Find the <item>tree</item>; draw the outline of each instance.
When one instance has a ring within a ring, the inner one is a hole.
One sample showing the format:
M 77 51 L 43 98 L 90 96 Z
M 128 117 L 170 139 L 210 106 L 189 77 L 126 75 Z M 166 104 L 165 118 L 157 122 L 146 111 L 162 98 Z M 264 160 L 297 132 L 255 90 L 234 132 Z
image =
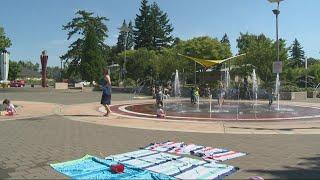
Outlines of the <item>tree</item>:
M 11 42 L 9 38 L 7 37 L 6 36 L 4 30 L 4 28 L 0 26 L 0 51 L 1 51 L 11 46 Z
M 169 22 L 169 20 L 167 14 L 160 10 L 159 6 L 154 2 L 151 6 L 150 11 L 150 15 L 152 42 L 152 48 L 156 50 L 158 50 L 162 47 L 166 47 L 172 43 L 174 39 L 172 35 L 171 34 L 173 30 L 172 26 Z
M 147 0 L 142 0 L 141 2 L 141 6 L 139 10 L 140 11 L 140 15 L 137 14 L 135 20 L 135 28 L 136 30 L 134 31 L 135 41 L 135 49 L 141 48 L 142 47 L 149 48 L 153 45 L 151 45 L 152 40 L 150 35 L 149 33 L 151 32 L 150 27 L 150 7 Z
M 59 80 L 61 76 L 61 71 L 60 67 L 56 66 L 52 67 L 47 67 L 47 77 L 50 79 Z
M 9 61 L 9 71 L 8 76 L 10 80 L 16 80 L 19 75 L 20 71 L 21 73 L 21 68 L 20 64 L 15 61 Z
M 220 59 L 224 59 L 229 57 L 232 55 L 230 47 L 229 47 L 225 44 L 221 43 L 217 38 L 212 38 L 207 36 L 203 36 L 201 37 L 197 37 L 187 41 L 183 41 L 177 45 L 177 47 L 180 52 L 180 53 L 194 57 L 205 59 L 213 59 L 215 60 Z
M 246 76 L 252 74 L 252 68 L 255 68 L 257 74 L 262 81 L 269 83 L 273 81 L 275 77 L 272 71 L 273 62 L 276 60 L 276 42 L 272 41 L 271 39 L 267 37 L 263 34 L 257 35 L 246 33 L 240 33 L 240 37 L 237 40 L 237 46 L 239 49 L 239 54 L 247 53 L 245 54 L 247 55 L 243 57 L 236 61 L 239 68 L 239 75 Z M 285 41 L 280 38 L 280 52 L 279 52 L 281 60 L 286 61 L 287 57 L 287 50 L 285 47 Z M 284 71 L 285 69 L 287 67 L 284 67 Z
M 320 63 L 320 59 L 318 59 L 310 57 L 310 58 L 307 59 L 308 66 L 314 65 L 315 64 L 319 64 Z
M 157 57 L 156 52 L 152 50 L 148 50 L 145 48 L 141 48 L 137 50 L 131 50 L 126 52 L 127 58 L 126 68 L 127 70 L 127 77 L 132 79 L 136 81 L 136 82 L 145 81 L 152 78 L 157 76 L 156 73 L 156 68 L 154 62 Z M 124 55 L 124 52 L 120 54 L 120 58 L 123 59 Z
M 229 47 L 231 47 L 230 44 L 229 38 L 228 37 L 226 33 L 225 33 L 220 42 L 222 43 L 226 43 Z
M 304 58 L 305 52 L 304 52 L 302 47 L 300 43 L 299 43 L 297 39 L 295 39 L 291 47 L 290 46 L 290 51 L 289 51 L 290 53 L 291 67 L 299 67 L 303 66 L 304 62 Z
M 132 21 L 130 21 L 128 25 L 129 30 L 127 38 L 127 45 L 126 43 L 127 50 L 129 50 L 133 48 L 134 44 L 134 34 Z
M 68 30 L 68 41 L 72 37 L 79 37 L 75 41 L 70 44 L 68 52 L 60 57 L 60 58 L 65 61 L 68 67 L 67 74 L 70 75 L 77 76 L 77 74 L 80 74 L 82 79 L 90 81 L 97 80 L 102 72 L 102 70 L 106 61 L 104 53 L 109 51 L 108 46 L 104 44 L 104 41 L 107 36 L 108 29 L 104 22 L 108 20 L 107 18 L 98 16 L 94 17 L 93 13 L 80 10 L 76 13 L 76 17 L 72 19 L 72 21 L 63 26 L 63 30 Z
M 164 13 L 155 2 L 150 6 L 147 0 L 142 0 L 141 5 L 140 11 L 140 15 L 137 15 L 135 19 L 135 46 L 136 49 L 143 47 L 148 48 L 146 49 L 160 50 L 161 47 L 166 47 L 172 44 L 173 40 L 174 40 L 172 34 L 173 28 L 169 21 L 167 13 Z
M 212 38 L 207 36 L 203 36 L 201 37 L 197 37 L 190 40 L 185 41 L 181 41 L 177 46 L 176 44 L 176 48 L 179 53 L 193 57 L 204 59 L 219 60 L 231 57 L 232 55 L 230 47 L 226 44 L 220 42 L 217 38 Z M 194 77 L 194 62 L 186 59 L 187 58 L 181 58 L 180 60 L 185 62 L 183 69 L 184 69 L 185 75 L 187 80 L 195 78 Z M 204 67 L 197 65 L 197 70 L 204 70 Z M 222 67 L 220 65 L 218 69 Z
M 122 26 L 127 26 L 129 30 L 130 31 L 126 32 L 120 31 L 119 34 L 117 44 L 117 51 L 118 53 L 124 51 L 125 47 L 124 46 L 126 45 L 126 50 L 130 50 L 133 46 L 134 45 L 133 28 L 132 23 L 130 20 L 128 27 L 127 25 L 125 19 Z M 125 42 L 126 40 L 126 43 Z
M 102 58 L 102 51 L 99 46 L 98 37 L 96 33 L 96 32 L 92 26 L 89 26 L 89 27 L 85 36 L 84 44 L 81 63 L 79 67 L 80 69 L 81 78 L 90 82 L 94 80 L 98 80 L 105 65 L 105 63 Z

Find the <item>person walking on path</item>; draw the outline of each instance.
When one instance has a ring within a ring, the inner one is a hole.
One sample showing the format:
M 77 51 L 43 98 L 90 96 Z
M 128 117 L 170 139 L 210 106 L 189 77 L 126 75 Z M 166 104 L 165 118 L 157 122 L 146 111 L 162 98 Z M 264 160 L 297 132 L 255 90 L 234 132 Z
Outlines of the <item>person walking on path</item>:
M 102 94 L 101 103 L 105 108 L 107 112 L 104 116 L 109 116 L 109 114 L 113 111 L 111 111 L 109 106 L 111 103 L 111 90 L 112 86 L 111 85 L 111 81 L 108 69 L 105 69 L 104 72 L 102 82 Z

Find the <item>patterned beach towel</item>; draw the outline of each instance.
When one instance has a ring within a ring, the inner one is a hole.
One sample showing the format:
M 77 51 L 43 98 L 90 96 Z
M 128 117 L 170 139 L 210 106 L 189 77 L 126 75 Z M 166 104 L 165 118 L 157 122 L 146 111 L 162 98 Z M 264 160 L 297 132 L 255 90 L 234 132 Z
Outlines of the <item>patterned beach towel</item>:
M 180 142 L 166 141 L 168 142 L 158 143 L 153 143 L 148 146 L 147 145 L 144 149 L 155 151 L 163 152 L 167 152 L 178 147 L 181 147 L 184 143 L 185 142 Z
M 206 161 L 215 162 L 219 162 L 224 161 L 235 158 L 247 155 L 247 153 L 234 151 L 231 151 L 227 149 L 209 147 L 201 146 L 203 145 L 189 144 L 185 144 L 184 142 L 180 142 L 166 141 L 167 142 L 150 144 L 150 145 L 144 148 L 149 150 L 162 152 L 166 152 L 180 155 L 184 154 L 189 155 L 194 155 L 202 158 Z
M 128 153 L 109 156 L 105 159 L 120 160 L 117 162 L 124 164 L 130 165 L 148 170 L 180 179 L 209 179 L 222 178 L 235 172 L 237 169 L 236 167 L 227 165 L 221 164 L 212 163 L 201 160 L 164 153 L 163 152 L 153 153 L 155 152 L 148 149 L 149 153 L 143 151 L 143 154 L 141 150 Z M 130 157 L 129 154 L 133 154 L 135 155 Z M 189 175 L 192 174 L 192 176 Z
M 192 151 L 191 154 L 197 156 L 202 157 L 204 160 L 209 161 L 224 161 L 235 158 L 247 155 L 247 153 L 232 151 L 225 149 L 209 147 L 207 147 L 194 151 Z

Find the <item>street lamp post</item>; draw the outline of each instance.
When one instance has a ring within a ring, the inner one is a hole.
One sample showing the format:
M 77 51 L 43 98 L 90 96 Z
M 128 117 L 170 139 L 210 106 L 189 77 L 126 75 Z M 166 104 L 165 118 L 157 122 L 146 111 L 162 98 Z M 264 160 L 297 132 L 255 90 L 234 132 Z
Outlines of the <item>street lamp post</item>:
M 126 25 L 128 24 L 124 23 L 121 28 L 118 29 L 122 32 L 125 32 L 124 51 L 124 56 L 123 71 L 123 80 L 125 80 L 126 68 L 126 56 L 127 42 L 128 34 L 130 30 L 130 28 Z
M 277 3 L 277 9 L 272 10 L 273 12 L 276 16 L 276 33 L 277 49 L 277 61 L 280 61 L 279 56 L 279 49 L 280 51 L 279 47 L 279 43 L 278 28 L 278 17 L 280 13 L 279 6 L 281 1 L 284 1 L 282 0 L 267 0 L 272 3 Z
M 277 3 L 277 9 L 272 10 L 276 17 L 276 34 L 277 48 L 276 46 L 277 50 L 277 60 L 278 64 L 280 60 L 279 53 L 280 49 L 279 47 L 279 43 L 278 28 L 278 17 L 280 13 L 279 6 L 281 1 L 284 1 L 282 0 L 267 0 L 271 3 Z M 281 91 L 278 88 L 277 96 L 277 100 L 278 108 L 279 110 L 279 103 L 280 97 L 279 92 Z M 279 74 L 279 70 L 277 73 L 277 79 L 279 78 L 280 80 Z M 276 86 L 279 86 L 277 83 Z

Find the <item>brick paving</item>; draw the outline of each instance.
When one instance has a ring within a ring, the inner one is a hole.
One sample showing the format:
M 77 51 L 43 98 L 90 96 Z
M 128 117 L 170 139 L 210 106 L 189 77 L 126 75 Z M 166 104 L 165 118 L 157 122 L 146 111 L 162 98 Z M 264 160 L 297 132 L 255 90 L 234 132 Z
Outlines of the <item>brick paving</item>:
M 230 179 L 245 179 L 257 175 L 265 178 L 298 179 L 320 179 L 320 148 L 319 121 L 302 121 L 298 124 L 294 122 L 287 122 L 287 128 L 283 129 L 283 124 L 272 123 L 246 124 L 225 124 L 227 128 L 227 133 L 233 131 L 238 134 L 210 133 L 211 131 L 204 133 L 188 132 L 164 131 L 167 127 L 176 125 L 172 123 L 162 123 L 162 131 L 130 128 L 134 123 L 146 124 L 147 121 L 125 119 L 117 117 L 104 118 L 96 111 L 100 97 L 100 92 L 56 91 L 48 89 L 6 90 L 0 89 L 0 99 L 9 98 L 15 101 L 36 101 L 63 104 L 64 112 L 53 112 L 52 115 L 14 120 L 0 120 L 0 179 L 61 179 L 66 177 L 54 171 L 48 164 L 80 158 L 86 154 L 101 156 L 132 151 L 151 142 L 168 140 L 181 141 L 217 147 L 222 147 L 238 151 L 249 152 L 247 156 L 228 161 L 224 163 L 240 167 L 239 171 L 227 178 Z M 113 94 L 113 102 L 117 103 L 121 100 L 130 100 L 130 94 Z M 270 132 L 274 134 L 254 134 L 262 131 Z M 131 126 L 119 125 L 120 120 L 123 123 L 131 123 Z M 72 116 L 72 113 L 83 114 L 88 116 Z M 149 124 L 151 128 L 156 125 L 160 126 L 159 122 Z M 297 134 L 307 130 L 310 134 Z M 286 132 L 295 133 L 291 135 L 282 134 Z M 141 128 L 140 124 L 135 128 Z M 91 121 L 95 123 L 87 123 Z
M 224 147 L 233 150 L 242 151 L 251 153 L 247 156 L 224 162 L 226 163 L 240 167 L 241 170 L 227 178 L 234 179 L 246 179 L 254 175 L 258 175 L 268 178 L 320 178 L 320 139 L 318 135 L 243 135 L 173 132 L 157 131 L 115 127 L 76 121 L 72 121 L 61 116 L 53 115 L 52 116 L 0 122 L 0 179 L 17 179 L 21 178 L 34 179 L 56 179 L 67 178 L 51 169 L 50 164 L 79 158 L 86 154 L 90 154 L 100 156 L 106 156 L 112 154 L 125 152 L 134 150 L 151 142 L 169 140 L 181 141 L 211 146 Z

